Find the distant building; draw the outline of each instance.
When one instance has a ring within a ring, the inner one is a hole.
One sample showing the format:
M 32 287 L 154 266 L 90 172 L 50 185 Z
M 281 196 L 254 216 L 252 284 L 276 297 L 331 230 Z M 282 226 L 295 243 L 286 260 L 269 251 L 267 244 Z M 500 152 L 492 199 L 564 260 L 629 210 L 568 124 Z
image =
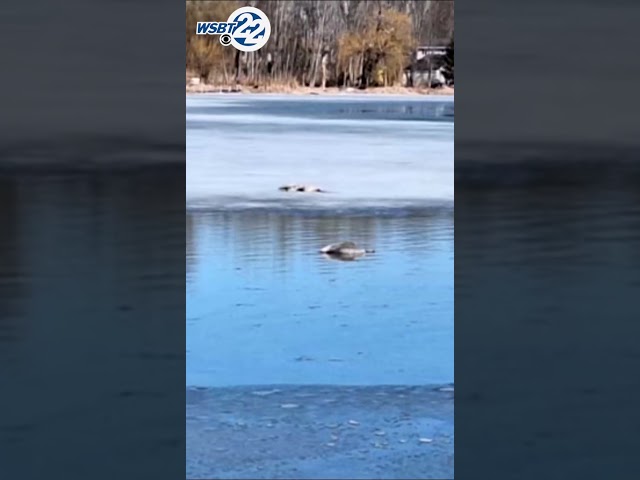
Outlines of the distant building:
M 443 74 L 443 70 L 447 49 L 446 45 L 438 45 L 436 46 L 421 46 L 416 49 L 413 62 L 405 68 L 403 84 L 407 85 L 411 83 L 415 86 L 425 86 L 438 87 L 446 84 L 446 80 Z M 411 77 L 413 81 L 410 82 Z
M 438 57 L 446 55 L 446 51 L 447 47 L 445 46 L 421 46 L 416 49 L 416 60 L 420 60 L 424 58 L 433 57 Z

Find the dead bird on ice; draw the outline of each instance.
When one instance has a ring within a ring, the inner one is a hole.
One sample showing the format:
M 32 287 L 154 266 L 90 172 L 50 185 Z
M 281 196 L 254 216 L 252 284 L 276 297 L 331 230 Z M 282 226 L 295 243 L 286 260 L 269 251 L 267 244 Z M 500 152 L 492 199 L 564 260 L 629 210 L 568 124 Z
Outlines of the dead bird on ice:
M 327 193 L 318 187 L 311 185 L 301 185 L 293 184 L 291 185 L 286 185 L 279 187 L 279 191 L 293 192 L 316 193 Z
M 371 249 L 363 249 L 358 247 L 354 242 L 348 241 L 327 245 L 320 250 L 320 252 L 330 257 L 345 260 L 353 260 L 368 253 L 375 253 L 375 250 Z

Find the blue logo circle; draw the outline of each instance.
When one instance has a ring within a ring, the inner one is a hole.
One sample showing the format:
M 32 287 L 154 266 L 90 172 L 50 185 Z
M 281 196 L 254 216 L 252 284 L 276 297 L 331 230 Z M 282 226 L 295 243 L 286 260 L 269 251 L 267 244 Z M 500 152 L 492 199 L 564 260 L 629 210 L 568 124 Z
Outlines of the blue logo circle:
M 261 48 L 265 45 L 269 38 L 271 31 L 270 21 L 264 12 L 254 7 L 242 7 L 233 12 L 228 19 L 228 23 L 234 23 L 235 27 L 232 34 L 232 45 L 239 50 L 247 52 L 255 51 Z

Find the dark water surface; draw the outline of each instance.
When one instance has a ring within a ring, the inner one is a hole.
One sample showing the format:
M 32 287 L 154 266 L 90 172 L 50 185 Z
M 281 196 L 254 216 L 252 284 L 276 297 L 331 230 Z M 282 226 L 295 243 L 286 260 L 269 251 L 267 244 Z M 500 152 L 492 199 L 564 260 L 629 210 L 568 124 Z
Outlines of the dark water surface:
M 72 478 L 117 478 L 126 459 L 128 471 L 142 476 L 170 471 L 177 463 L 163 460 L 184 452 L 183 438 L 173 436 L 183 428 L 183 418 L 167 416 L 167 411 L 182 411 L 184 398 L 174 396 L 176 386 L 184 382 L 184 346 L 175 337 L 184 333 L 184 168 L 180 166 L 164 170 L 114 173 L 3 174 L 0 178 L 0 405 L 3 413 L 0 423 L 0 461 L 2 472 L 15 474 L 14 478 L 41 478 L 51 471 L 64 471 Z M 113 468 L 106 468 L 105 455 L 114 459 Z
M 235 98 L 221 98 L 221 100 L 233 100 L 230 104 L 218 106 L 192 106 L 189 112 L 195 114 L 238 115 L 262 115 L 306 119 L 371 121 L 372 120 L 453 122 L 455 109 L 454 103 L 450 97 L 400 96 L 386 96 L 382 98 L 368 95 L 347 95 L 291 98 L 291 96 L 271 95 L 254 95 Z M 194 124 L 187 124 L 190 129 Z
M 613 145 L 522 145 L 493 144 L 457 145 L 456 174 L 456 435 L 465 439 L 456 446 L 456 453 L 467 461 L 457 466 L 457 473 L 471 479 L 480 471 L 498 471 L 500 478 L 603 478 L 613 473 L 625 477 L 624 465 L 638 464 L 631 432 L 637 431 L 636 413 L 640 390 L 634 373 L 640 365 L 640 349 L 638 345 L 640 304 L 637 300 L 640 289 L 640 172 L 637 149 L 620 149 Z M 508 443 L 488 443 L 487 432 L 494 438 L 509 439 Z

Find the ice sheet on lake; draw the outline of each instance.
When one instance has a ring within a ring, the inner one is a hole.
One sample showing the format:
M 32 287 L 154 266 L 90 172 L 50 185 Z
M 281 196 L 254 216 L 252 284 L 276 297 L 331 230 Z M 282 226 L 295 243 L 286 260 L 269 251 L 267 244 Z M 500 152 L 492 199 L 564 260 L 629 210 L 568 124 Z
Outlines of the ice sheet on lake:
M 224 208 L 278 205 L 323 208 L 428 204 L 452 202 L 454 193 L 454 123 L 445 110 L 452 99 L 425 97 L 386 97 L 382 100 L 367 96 L 304 97 L 298 98 L 271 96 L 202 96 L 187 97 L 187 139 L 186 198 L 188 208 Z M 299 195 L 280 192 L 277 187 L 288 183 L 307 183 L 317 185 L 329 191 L 327 195 Z M 433 118 L 426 119 L 415 114 L 427 107 Z

